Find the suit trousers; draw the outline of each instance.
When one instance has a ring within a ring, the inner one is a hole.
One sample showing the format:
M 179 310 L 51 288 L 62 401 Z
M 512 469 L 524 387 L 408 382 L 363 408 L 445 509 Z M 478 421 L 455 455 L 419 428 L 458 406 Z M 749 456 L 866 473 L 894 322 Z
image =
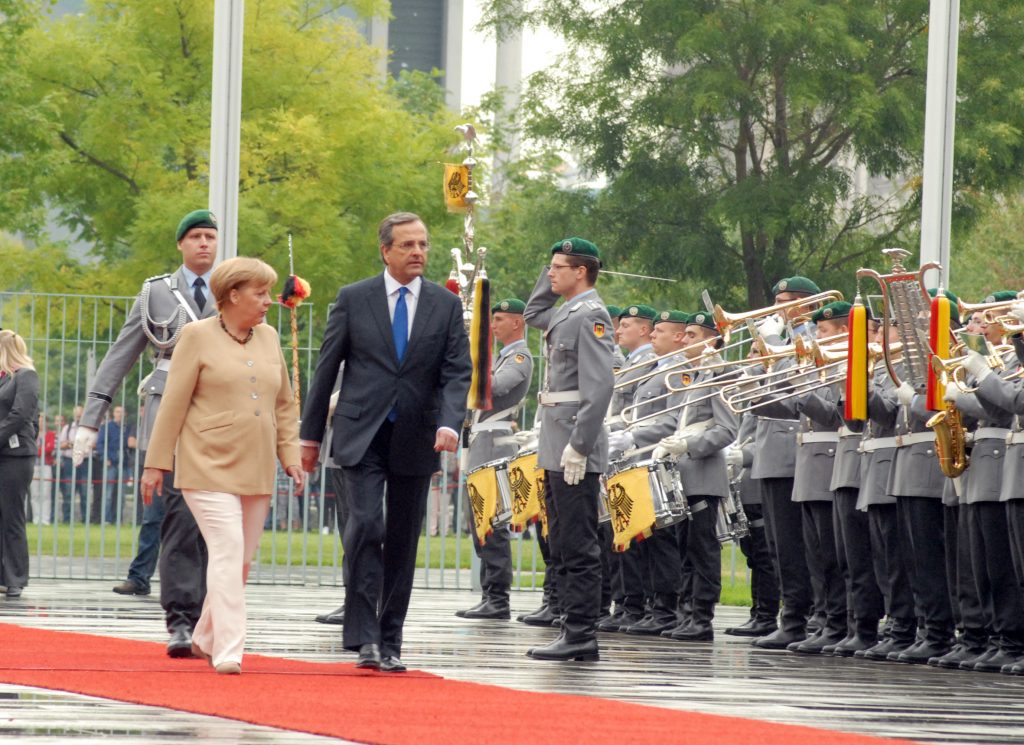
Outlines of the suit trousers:
M 501 604 L 508 605 L 511 584 L 513 579 L 510 534 L 506 527 L 502 527 L 486 537 L 486 542 L 482 546 L 477 538 L 476 530 L 471 531 L 474 548 L 477 555 L 481 560 L 480 569 L 480 581 L 484 599 Z
M 26 509 L 25 504 L 33 477 L 35 456 L 0 456 L 0 565 L 2 584 L 9 588 L 20 588 L 27 585 L 29 572 L 29 553 L 26 526 Z
M 946 542 L 946 571 L 951 595 L 950 600 L 955 627 L 962 630 L 963 641 L 975 648 L 987 646 L 992 629 L 991 608 L 985 602 L 983 593 L 976 580 L 970 533 L 968 505 L 946 505 L 943 510 Z
M 804 632 L 813 601 L 811 585 L 804 546 L 800 505 L 792 501 L 793 478 L 766 478 L 761 480 L 766 528 L 771 534 L 770 543 L 774 546 L 776 565 L 779 577 L 783 605 L 780 627 L 785 630 L 800 633 Z
M 184 489 L 182 496 L 196 520 L 209 552 L 207 575 L 207 592 L 200 617 L 193 632 L 193 642 L 211 657 L 214 666 L 227 662 L 242 662 L 246 632 L 245 586 L 251 564 L 259 548 L 260 539 L 270 506 L 270 495 L 242 495 L 202 490 Z
M 954 627 L 946 565 L 945 545 L 944 508 L 941 499 L 930 497 L 897 496 L 897 502 L 902 521 L 909 533 L 913 559 L 913 570 L 912 585 L 920 626 L 923 621 L 926 640 L 936 646 L 947 646 L 953 641 Z
M 597 504 L 599 489 L 599 473 L 587 473 L 576 486 L 566 483 L 562 472 L 546 471 L 547 505 L 549 520 L 549 548 L 556 562 L 556 583 L 560 608 L 564 617 L 563 630 L 571 641 L 593 638 L 596 632 L 594 627 L 600 611 L 601 591 L 600 549 L 597 536 Z
M 883 595 L 886 613 L 900 632 L 906 635 L 901 641 L 913 640 L 917 623 L 911 580 L 908 567 L 913 558 L 908 538 L 901 529 L 898 519 L 898 505 L 894 504 L 873 504 L 867 508 L 875 578 Z
M 411 596 L 418 542 L 425 514 L 431 475 L 399 475 L 389 471 L 390 447 L 393 423 L 385 421 L 378 430 L 359 465 L 342 468 L 346 482 L 349 512 L 342 539 L 343 548 L 349 560 L 349 582 L 346 588 L 343 635 L 345 649 L 356 651 L 364 644 L 378 644 L 382 656 L 400 657 L 404 622 Z
M 715 531 L 719 496 L 686 495 L 691 511 L 691 518 L 676 525 L 677 545 L 681 564 L 691 567 L 688 598 L 695 622 L 710 623 L 713 617 L 715 604 L 721 599 L 721 548 Z
M 1011 562 L 1005 561 L 1011 552 L 1006 510 L 1004 504 L 997 502 L 981 502 L 962 506 L 961 511 L 966 511 L 971 562 L 975 583 L 994 643 L 1011 654 L 1024 655 L 1024 604 L 1020 587 L 1017 583 Z
M 808 567 L 814 567 L 821 583 L 819 600 L 817 604 L 824 611 L 827 631 L 834 633 L 846 633 L 848 627 L 846 593 L 846 583 L 842 574 L 837 553 L 837 542 L 834 528 L 833 503 L 825 501 L 807 501 L 801 503 L 803 535 Z
M 337 524 L 339 532 L 343 537 L 348 517 L 348 501 L 346 495 L 346 486 L 344 476 L 340 468 L 329 466 L 326 470 L 329 477 L 334 491 L 337 516 Z M 349 563 L 343 551 L 342 560 L 342 580 L 344 587 L 349 584 Z
M 762 504 L 746 504 L 744 508 L 749 524 L 749 534 L 739 540 L 739 546 L 745 557 L 747 565 L 750 571 L 752 600 L 751 617 L 763 621 L 775 621 L 778 614 L 780 602 L 779 582 L 772 559 L 772 554 L 768 545 L 762 508 Z
M 872 561 L 872 550 L 868 513 L 856 509 L 859 490 L 855 488 L 840 488 L 834 492 L 833 514 L 837 551 L 841 561 L 845 559 L 846 571 L 847 602 L 856 627 L 849 630 L 872 635 L 877 633 L 878 624 L 884 613 L 884 601 L 876 578 Z
M 160 603 L 164 610 L 167 629 L 171 631 L 180 627 L 191 631 L 198 622 L 205 599 L 208 558 L 207 547 L 193 514 L 186 503 L 180 490 L 174 487 L 174 472 L 164 473 L 162 493 L 164 516 L 160 526 L 160 546 L 158 562 L 160 581 Z

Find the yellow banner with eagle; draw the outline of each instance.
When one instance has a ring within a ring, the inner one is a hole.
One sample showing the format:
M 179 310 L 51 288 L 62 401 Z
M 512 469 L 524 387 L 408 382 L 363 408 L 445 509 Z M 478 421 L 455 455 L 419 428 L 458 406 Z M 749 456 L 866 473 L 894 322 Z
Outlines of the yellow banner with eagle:
M 613 546 L 615 550 L 621 552 L 626 550 L 634 538 L 642 539 L 650 536 L 656 521 L 649 479 L 649 472 L 645 464 L 621 471 L 609 477 L 607 481 L 608 504 L 613 532 Z
M 468 167 L 464 165 L 444 163 L 444 185 L 445 205 L 448 212 L 457 213 L 465 213 L 469 206 L 465 199 L 470 189 L 470 172 Z
M 495 467 L 481 467 L 470 472 L 467 477 L 467 493 L 473 519 L 474 530 L 480 543 L 484 544 L 487 536 L 493 532 L 491 521 L 496 514 L 498 501 L 498 485 Z

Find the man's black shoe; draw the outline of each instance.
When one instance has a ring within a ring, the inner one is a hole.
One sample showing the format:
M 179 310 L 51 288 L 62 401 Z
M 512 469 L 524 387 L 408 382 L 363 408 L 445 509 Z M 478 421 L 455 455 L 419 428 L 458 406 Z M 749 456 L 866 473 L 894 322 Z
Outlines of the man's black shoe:
M 755 639 L 751 645 L 759 649 L 776 650 L 782 650 L 786 649 L 788 645 L 804 641 L 807 637 L 805 633 L 797 631 L 788 631 L 784 629 L 780 629 L 767 636 Z
M 546 626 L 550 627 L 556 619 L 560 617 L 558 614 L 554 613 L 548 605 L 543 605 L 537 611 L 522 617 L 522 622 L 528 625 L 539 626 Z
M 831 632 L 827 630 L 811 638 L 809 638 L 793 647 L 789 647 L 790 651 L 800 654 L 821 654 L 826 647 L 834 647 L 846 639 L 844 631 L 833 631 Z
M 881 641 L 877 644 L 861 653 L 855 653 L 855 657 L 861 658 L 873 661 L 884 661 L 889 659 L 889 655 L 895 652 L 897 655 L 913 645 L 913 640 L 904 639 L 904 640 L 890 638 Z
M 959 669 L 961 664 L 965 662 L 969 662 L 973 665 L 986 649 L 983 648 L 973 647 L 961 642 L 957 644 L 947 653 L 941 656 L 930 658 L 927 663 L 929 666 L 947 669 Z
M 149 587 L 143 588 L 130 579 L 112 587 L 114 593 L 125 595 L 135 595 L 144 596 L 149 595 L 151 591 Z
M 190 629 L 186 626 L 179 626 L 174 628 L 170 632 L 170 639 L 167 645 L 167 656 L 174 658 L 192 658 L 192 634 Z
M 487 599 L 485 598 L 479 602 L 475 605 L 468 609 L 464 609 L 458 610 L 454 613 L 458 617 L 466 617 L 466 613 L 470 611 L 476 610 L 482 607 L 487 603 Z
M 669 638 L 677 641 L 698 642 L 708 642 L 713 641 L 714 636 L 713 629 L 710 623 L 702 623 L 692 622 L 684 627 L 675 629 L 669 634 Z
M 380 670 L 382 661 L 378 645 L 371 643 L 360 645 L 358 653 L 358 658 L 356 664 L 356 668 Z
M 975 663 L 972 669 L 976 672 L 1001 672 L 1002 668 L 1012 666 L 1022 660 L 1019 655 L 1009 653 L 1002 649 L 999 649 L 995 654 Z
M 384 656 L 380 661 L 380 666 L 379 668 L 381 672 L 406 672 L 407 668 L 398 657 L 392 656 Z
M 666 615 L 660 616 L 649 614 L 639 621 L 619 629 L 628 634 L 635 635 L 641 635 L 656 636 L 665 631 L 672 630 L 678 626 L 678 620 L 674 615 Z
M 315 621 L 319 623 L 337 625 L 343 625 L 344 617 L 344 606 L 342 606 L 328 613 L 320 614 L 315 617 Z
M 951 649 L 951 645 L 939 645 L 931 643 L 926 640 L 918 643 L 910 647 L 896 656 L 896 661 L 903 663 L 914 664 L 927 664 L 928 660 L 933 657 L 940 657 L 948 653 Z M 887 658 L 893 660 L 892 652 Z
M 766 636 L 773 633 L 779 629 L 775 619 L 760 619 L 752 618 L 740 626 L 725 629 L 724 633 L 728 635 L 746 637 L 759 637 Z
M 507 620 L 511 618 L 509 607 L 507 602 L 503 603 L 496 601 L 488 600 L 473 608 L 461 612 L 461 617 L 469 619 L 500 620 Z
M 561 636 L 557 639 L 544 647 L 535 647 L 528 650 L 527 655 L 532 658 L 542 660 L 565 661 L 573 660 L 580 661 L 599 661 L 598 641 L 593 637 L 576 641 L 569 641 L 565 636 Z
M 851 657 L 860 651 L 865 651 L 876 645 L 878 640 L 876 636 L 868 636 L 864 634 L 855 633 L 842 642 L 836 645 L 835 649 L 832 651 L 832 655 L 838 657 Z

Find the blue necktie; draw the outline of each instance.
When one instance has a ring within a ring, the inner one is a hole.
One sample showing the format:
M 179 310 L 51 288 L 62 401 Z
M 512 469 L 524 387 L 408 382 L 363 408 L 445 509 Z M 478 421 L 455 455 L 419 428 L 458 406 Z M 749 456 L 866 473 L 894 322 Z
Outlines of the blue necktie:
M 403 360 L 408 341 L 408 310 L 405 297 L 409 290 L 405 287 L 400 287 L 394 311 L 392 326 L 393 338 L 399 363 Z M 393 423 L 397 417 L 397 409 L 393 408 L 389 413 L 387 419 Z

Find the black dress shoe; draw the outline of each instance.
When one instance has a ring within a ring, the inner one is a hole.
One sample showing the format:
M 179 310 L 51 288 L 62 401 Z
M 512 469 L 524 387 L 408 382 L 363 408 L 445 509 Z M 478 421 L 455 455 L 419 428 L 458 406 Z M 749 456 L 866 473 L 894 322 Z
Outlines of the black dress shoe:
M 344 605 L 330 612 L 321 614 L 320 614 L 315 617 L 315 621 L 319 623 L 337 625 L 343 625 L 344 617 Z
M 676 628 L 670 633 L 668 638 L 678 641 L 691 642 L 708 642 L 713 641 L 714 636 L 713 629 L 710 623 L 700 623 L 692 622 L 681 628 Z
M 881 641 L 874 646 L 862 652 L 855 653 L 855 657 L 866 659 L 872 661 L 884 661 L 889 659 L 889 654 L 895 653 L 897 655 L 912 646 L 913 641 L 906 639 L 898 639 L 889 638 Z
M 799 654 L 822 654 L 826 647 L 834 647 L 846 639 L 843 631 L 826 631 L 823 632 L 798 644 L 794 647 L 787 647 L 792 651 Z
M 986 647 L 974 660 L 968 659 L 961 661 L 957 668 L 966 671 L 973 671 L 976 664 L 982 663 L 999 653 L 999 648 L 993 645 Z
M 544 605 L 536 611 L 523 617 L 522 622 L 528 625 L 539 626 L 552 626 L 554 622 L 560 618 L 560 615 L 555 613 L 548 605 Z
M 944 645 L 934 644 L 926 640 L 914 645 L 897 655 L 896 661 L 903 663 L 914 664 L 927 664 L 928 660 L 933 657 L 940 657 L 951 651 L 951 645 Z M 892 659 L 891 653 L 888 659 Z
M 358 653 L 358 658 L 356 664 L 356 668 L 380 670 L 382 662 L 378 644 L 369 643 L 360 646 Z
M 755 639 L 751 645 L 757 648 L 771 650 L 783 650 L 787 648 L 789 644 L 804 641 L 807 637 L 805 633 L 797 631 L 790 631 L 783 629 L 780 629 L 767 636 Z
M 7 587 L 5 590 L 5 594 L 7 598 L 19 598 L 22 594 L 22 587 Z
M 958 643 L 947 653 L 941 656 L 930 658 L 927 663 L 929 666 L 946 669 L 959 669 L 962 662 L 970 661 L 973 665 L 986 649 L 968 645 L 963 643 Z
M 623 617 L 625 616 L 625 611 L 620 607 L 615 610 L 611 615 L 606 618 L 598 620 L 595 627 L 598 631 L 607 632 L 615 632 L 619 630 L 621 626 Z
M 509 607 L 507 602 L 502 603 L 500 601 L 488 600 L 475 607 L 461 612 L 461 617 L 469 619 L 500 620 L 507 620 L 511 618 Z
M 633 635 L 642 635 L 655 636 L 661 634 L 662 632 L 676 628 L 678 624 L 678 620 L 674 615 L 668 616 L 657 616 L 652 614 L 646 616 L 638 622 L 619 628 L 626 633 Z
M 598 641 L 593 637 L 570 642 L 565 636 L 561 636 L 557 639 L 544 647 L 535 647 L 528 650 L 527 655 L 534 659 L 560 661 L 599 661 Z
M 458 610 L 454 613 L 458 617 L 465 617 L 467 612 L 479 609 L 487 603 L 487 599 L 485 598 L 480 601 L 480 602 L 468 609 L 464 609 Z
M 170 633 L 170 639 L 167 645 L 167 656 L 174 658 L 192 658 L 192 634 L 190 629 L 186 626 L 179 626 L 172 629 Z
M 1021 660 L 1021 655 L 1009 653 L 1002 649 L 998 649 L 997 653 L 982 660 L 977 661 L 972 668 L 974 672 L 1001 672 L 1003 667 L 1011 667 Z
M 1023 660 L 1014 664 L 1005 666 L 1001 669 L 1001 673 L 1009 675 L 1024 675 L 1024 660 Z
M 726 628 L 724 633 L 728 635 L 746 637 L 759 637 L 766 636 L 773 633 L 778 630 L 777 622 L 773 619 L 761 619 L 751 618 L 745 623 L 737 627 Z
M 122 595 L 135 595 L 144 596 L 149 595 L 151 591 L 148 587 L 144 588 L 133 582 L 135 581 L 127 580 L 111 588 L 113 592 Z
M 381 658 L 379 668 L 381 672 L 406 672 L 407 668 L 398 657 L 389 655 Z
M 852 657 L 858 652 L 868 650 L 877 644 L 877 636 L 871 636 L 855 633 L 839 644 L 835 648 L 832 652 L 832 655 L 838 657 Z

